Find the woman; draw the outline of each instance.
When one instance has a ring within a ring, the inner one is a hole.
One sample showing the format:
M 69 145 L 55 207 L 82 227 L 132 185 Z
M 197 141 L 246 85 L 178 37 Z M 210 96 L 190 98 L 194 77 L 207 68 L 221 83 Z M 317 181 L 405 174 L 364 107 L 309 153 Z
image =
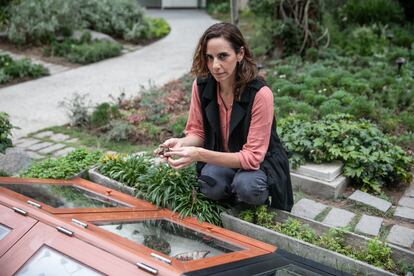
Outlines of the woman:
M 193 58 L 192 72 L 197 78 L 193 84 L 190 110 L 184 138 L 170 138 L 162 144 L 170 150 L 163 155 L 171 167 L 178 169 L 196 162 L 201 192 L 211 199 L 216 200 L 234 199 L 252 205 L 268 203 L 273 207 L 290 211 L 293 204 L 293 200 L 287 156 L 281 145 L 276 132 L 272 92 L 262 79 L 258 77 L 256 65 L 241 33 L 237 27 L 228 23 L 217 23 L 208 28 L 200 39 Z

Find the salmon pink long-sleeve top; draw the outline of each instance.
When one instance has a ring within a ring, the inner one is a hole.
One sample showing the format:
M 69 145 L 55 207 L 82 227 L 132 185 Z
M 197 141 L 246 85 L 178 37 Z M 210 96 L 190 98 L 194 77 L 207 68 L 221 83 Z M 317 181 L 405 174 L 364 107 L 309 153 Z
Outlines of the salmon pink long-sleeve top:
M 259 170 L 261 161 L 263 161 L 269 145 L 271 129 L 274 115 L 273 94 L 269 87 L 263 86 L 256 94 L 252 108 L 251 121 L 247 141 L 239 152 L 233 153 L 238 155 L 242 169 L 247 170 Z M 200 137 L 204 142 L 204 131 L 200 99 L 196 79 L 192 87 L 192 94 L 189 115 L 185 130 L 185 135 L 195 135 Z M 226 108 L 226 107 L 220 95 L 219 86 L 217 84 L 217 101 L 219 112 L 221 131 L 222 135 L 221 139 L 224 146 L 224 150 L 228 153 L 228 143 L 230 122 L 232 107 Z

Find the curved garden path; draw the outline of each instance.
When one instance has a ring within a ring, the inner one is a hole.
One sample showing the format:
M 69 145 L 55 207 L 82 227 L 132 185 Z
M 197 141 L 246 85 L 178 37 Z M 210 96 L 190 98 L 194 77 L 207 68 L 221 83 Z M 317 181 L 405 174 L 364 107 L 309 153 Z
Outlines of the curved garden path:
M 107 101 L 109 94 L 116 96 L 123 92 L 128 96 L 137 94 L 141 85 L 148 85 L 149 81 L 158 85 L 160 85 L 177 78 L 190 71 L 192 57 L 196 44 L 203 31 L 215 21 L 202 10 L 149 10 L 148 13 L 153 16 L 166 18 L 171 27 L 171 31 L 169 35 L 162 39 L 138 50 L 121 56 L 49 76 L 0 89 L 0 110 L 9 114 L 11 123 L 20 128 L 13 131 L 14 139 L 24 136 L 30 133 L 44 128 L 67 123 L 68 119 L 63 108 L 58 103 L 65 99 L 71 98 L 74 93 L 88 94 L 93 103 Z

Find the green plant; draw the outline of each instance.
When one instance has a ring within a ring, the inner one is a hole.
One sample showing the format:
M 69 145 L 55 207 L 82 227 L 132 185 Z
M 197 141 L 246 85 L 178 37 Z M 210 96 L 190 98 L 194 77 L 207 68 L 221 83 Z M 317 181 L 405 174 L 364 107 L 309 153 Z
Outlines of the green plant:
M 104 103 L 97 105 L 91 115 L 91 125 L 94 127 L 99 127 L 103 126 L 107 124 L 112 120 L 120 117 L 120 114 L 118 106 L 109 104 L 111 103 Z
M 150 167 L 145 175 L 142 175 L 139 180 L 138 191 L 138 196 L 142 197 L 158 206 L 170 208 L 175 212 L 178 212 L 180 216 L 195 216 L 201 221 L 206 221 L 217 225 L 221 225 L 220 213 L 226 209 L 221 205 L 208 199 L 201 193 L 197 191 L 197 178 L 194 166 L 177 171 L 162 163 L 158 166 Z
M 14 60 L 7 54 L 0 54 L 0 84 L 6 83 L 14 79 L 24 78 L 27 77 L 36 78 L 47 75 L 49 74 L 48 70 L 42 65 L 38 64 L 32 64 L 29 59 Z
M 146 173 L 151 164 L 149 158 L 146 156 L 141 155 L 137 156 L 131 155 L 124 156 L 119 154 L 105 154 L 102 158 L 98 167 L 98 171 L 104 175 L 110 178 L 118 181 L 128 186 L 133 187 L 137 186 L 139 182 L 139 178 Z
M 367 0 L 363 1 L 353 0 L 349 0 L 342 8 L 341 14 L 343 19 L 348 23 L 357 23 L 362 25 L 367 24 L 378 23 L 387 24 L 393 22 L 401 22 L 404 17 L 404 12 L 402 8 L 397 1 L 393 0 Z
M 4 153 L 7 148 L 12 146 L 11 133 L 11 131 L 13 127 L 9 120 L 9 118 L 8 114 L 4 112 L 0 112 L 0 153 Z
M 71 39 L 67 38 L 61 42 L 53 41 L 49 47 L 45 49 L 44 54 L 54 56 L 61 56 L 66 58 L 70 62 L 82 64 L 87 64 L 95 62 L 112 57 L 120 55 L 122 49 L 122 45 L 113 42 L 105 41 L 91 41 L 90 38 L 86 37 L 83 35 L 80 40 Z
M 118 142 L 123 141 L 127 141 L 129 137 L 133 135 L 135 128 L 131 125 L 128 123 L 121 120 L 111 120 L 109 124 L 109 131 L 105 134 L 105 138 L 109 141 L 114 141 Z
M 395 263 L 391 257 L 392 249 L 386 245 L 385 242 L 381 241 L 376 238 L 368 240 L 367 248 L 363 251 L 358 254 L 357 258 L 373 265 L 384 269 L 391 270 L 395 268 Z
M 98 151 L 89 152 L 84 148 L 79 148 L 70 153 L 64 157 L 59 158 L 55 159 L 47 159 L 34 164 L 25 172 L 20 177 L 37 178 L 41 178 L 62 179 L 66 179 L 71 177 L 77 174 L 83 170 L 90 167 L 98 162 L 101 157 L 102 153 Z
M 64 101 L 60 102 L 58 105 L 65 108 L 70 121 L 70 125 L 76 127 L 80 127 L 80 128 L 89 126 L 90 121 L 90 117 L 89 110 L 91 103 L 89 99 L 87 93 L 82 95 L 78 93 L 74 93 L 70 99 L 65 98 Z
M 171 123 L 171 128 L 173 136 L 176 137 L 181 137 L 184 135 L 184 131 L 187 121 L 187 119 L 188 115 L 186 114 L 177 118 L 176 119 L 172 125 Z
M 109 1 L 111 0 L 90 0 L 84 2 L 80 11 L 84 24 L 87 28 L 108 34 L 112 36 L 130 41 L 136 43 L 143 40 L 157 38 L 161 37 L 167 34 L 170 30 L 168 25 L 164 19 L 155 19 L 144 17 L 144 9 L 139 5 L 137 1 L 131 0 Z
M 392 144 L 389 137 L 383 134 L 376 126 L 365 120 L 355 120 L 349 115 L 340 114 L 336 115 L 329 115 L 318 121 L 308 122 L 302 119 L 289 118 L 279 121 L 279 131 L 282 139 L 287 149 L 293 154 L 295 159 L 290 160 L 296 162 L 301 159 L 319 163 L 324 161 L 341 160 L 345 163 L 344 170 L 344 174 L 352 179 L 354 184 L 361 186 L 364 190 L 370 190 L 380 193 L 382 186 L 386 184 L 391 185 L 400 182 L 407 182 L 411 179 L 410 169 L 413 163 L 413 158 L 409 156 L 398 146 Z
M 34 2 L 30 0 L 22 0 L 15 5 L 10 5 L 10 19 L 8 33 L 9 40 L 17 44 L 40 43 L 47 43 L 58 36 L 69 36 L 75 28 L 79 27 L 78 21 L 80 23 L 79 5 L 81 1 L 49 0 L 38 0 Z
M 315 232 L 306 224 L 302 224 L 299 220 L 291 218 L 288 218 L 284 223 L 280 223 L 275 225 L 272 225 L 271 229 L 275 230 L 282 233 L 295 238 L 311 243 L 315 243 L 317 236 Z

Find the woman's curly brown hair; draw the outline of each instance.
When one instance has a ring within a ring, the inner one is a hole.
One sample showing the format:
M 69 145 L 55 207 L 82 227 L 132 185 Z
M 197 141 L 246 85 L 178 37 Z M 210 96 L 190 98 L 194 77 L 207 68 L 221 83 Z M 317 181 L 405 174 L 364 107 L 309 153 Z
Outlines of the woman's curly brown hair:
M 251 52 L 247 46 L 242 34 L 236 25 L 228 23 L 216 23 L 208 28 L 201 37 L 194 54 L 191 72 L 197 77 L 207 77 L 210 73 L 208 69 L 207 63 L 206 50 L 208 41 L 213 38 L 217 38 L 221 37 L 227 40 L 230 44 L 235 52 L 239 53 L 242 46 L 244 50 L 244 57 L 241 62 L 237 64 L 236 73 L 235 93 L 235 97 L 239 98 L 244 87 L 251 81 L 257 77 L 257 68 L 252 56 Z

